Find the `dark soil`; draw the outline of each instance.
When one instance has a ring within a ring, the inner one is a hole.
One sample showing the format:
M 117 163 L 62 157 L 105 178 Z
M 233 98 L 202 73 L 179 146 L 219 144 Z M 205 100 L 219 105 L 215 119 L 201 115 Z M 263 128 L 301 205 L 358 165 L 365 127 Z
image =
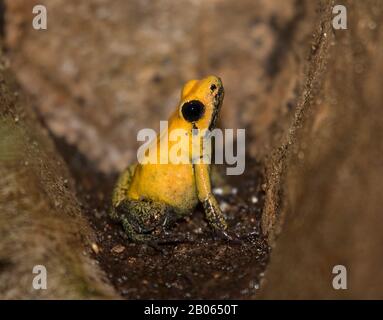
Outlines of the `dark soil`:
M 259 283 L 268 261 L 269 249 L 266 239 L 261 236 L 260 225 L 264 194 L 261 188 L 262 183 L 260 166 L 254 160 L 248 159 L 246 173 L 241 176 L 227 176 L 225 187 L 214 189 L 218 200 L 224 208 L 230 230 L 242 240 L 233 242 L 216 239 L 210 230 L 200 208 L 189 218 L 180 221 L 167 232 L 168 242 L 162 242 L 156 246 L 131 243 L 127 240 L 120 225 L 110 220 L 107 214 L 110 196 L 117 174 L 107 176 L 97 172 L 89 161 L 77 150 L 61 141 L 56 141 L 59 148 L 76 178 L 78 194 L 89 220 L 97 235 L 98 243 L 93 245 L 94 255 L 109 279 L 124 298 L 132 299 L 149 298 L 175 299 L 180 298 L 200 299 L 207 298 L 213 299 L 248 298 L 254 295 L 259 287 Z M 170 241 L 176 237 L 188 240 L 178 242 Z

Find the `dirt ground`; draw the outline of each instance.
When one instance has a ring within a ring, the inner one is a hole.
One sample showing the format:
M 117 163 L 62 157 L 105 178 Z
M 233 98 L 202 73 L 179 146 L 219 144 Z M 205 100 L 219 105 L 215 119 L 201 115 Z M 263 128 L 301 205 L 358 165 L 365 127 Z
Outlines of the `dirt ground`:
M 4 63 L 0 71 L 5 81 L 1 101 L 2 131 L 7 139 L 0 146 L 0 170 L 9 177 L 11 187 L 1 193 L 0 206 L 6 208 L 4 217 L 15 234 L 22 234 L 27 259 L 14 255 L 6 244 L 13 239 L 5 227 L 0 237 L 0 276 L 4 297 L 36 297 L 27 289 L 10 290 L 19 276 L 27 288 L 29 278 L 23 275 L 33 262 L 47 260 L 55 280 L 47 297 L 182 298 L 375 298 L 382 296 L 381 276 L 377 276 L 382 266 L 380 221 L 382 162 L 382 130 L 380 76 L 383 66 L 381 21 L 383 9 L 379 1 L 344 1 L 348 11 L 348 30 L 334 31 L 331 25 L 333 1 L 279 0 L 213 0 L 151 1 L 95 0 L 90 1 L 40 0 L 48 8 L 48 31 L 38 31 L 31 28 L 33 0 L 4 0 L 2 37 Z M 163 243 L 157 248 L 129 243 L 119 226 L 107 218 L 111 189 L 119 172 L 135 159 L 137 146 L 136 132 L 145 127 L 156 129 L 175 107 L 183 82 L 214 73 L 222 78 L 226 93 L 219 124 L 220 128 L 245 128 L 247 157 L 245 175 L 227 178 L 216 189 L 217 197 L 227 217 L 230 228 L 242 240 L 233 244 L 214 239 L 199 207 L 191 217 L 176 224 L 169 232 L 169 237 L 182 234 L 184 241 Z M 332 266 L 343 263 L 350 271 L 350 289 L 336 292 L 331 286 Z M 23 185 L 36 180 L 34 192 L 25 193 Z M 42 204 L 29 212 L 26 204 L 37 200 Z M 15 218 L 14 212 L 21 209 L 26 220 Z M 31 153 L 28 148 L 36 141 L 36 151 Z M 28 220 L 33 228 L 20 229 Z M 9 80 L 14 74 L 21 87 Z M 67 284 L 65 274 L 73 275 Z M 69 261 L 60 269 L 61 260 Z

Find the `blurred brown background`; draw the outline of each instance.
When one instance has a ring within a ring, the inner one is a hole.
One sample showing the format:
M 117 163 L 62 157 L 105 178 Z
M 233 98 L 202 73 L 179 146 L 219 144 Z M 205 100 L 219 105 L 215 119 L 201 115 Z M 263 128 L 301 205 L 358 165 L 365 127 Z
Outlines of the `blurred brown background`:
M 39 1 L 16 0 L 7 2 L 7 25 L 6 42 L 14 69 L 23 85 L 36 99 L 36 106 L 43 115 L 52 131 L 75 145 L 104 171 L 122 170 L 128 162 L 135 160 L 137 146 L 136 133 L 141 128 L 158 128 L 160 120 L 166 119 L 176 106 L 182 85 L 188 80 L 214 74 L 221 76 L 227 91 L 221 117 L 221 126 L 228 128 L 247 128 L 249 137 L 254 137 L 253 155 L 265 154 L 264 148 L 270 145 L 270 128 L 282 125 L 280 118 L 291 116 L 296 102 L 296 93 L 302 81 L 298 79 L 307 48 L 298 44 L 311 39 L 312 13 L 308 7 L 317 7 L 302 1 L 201 1 L 197 0 L 169 1 L 151 1 L 97 0 L 85 2 L 59 0 Z M 48 31 L 37 31 L 30 27 L 33 16 L 31 12 L 33 5 L 38 3 L 46 5 L 48 12 Z

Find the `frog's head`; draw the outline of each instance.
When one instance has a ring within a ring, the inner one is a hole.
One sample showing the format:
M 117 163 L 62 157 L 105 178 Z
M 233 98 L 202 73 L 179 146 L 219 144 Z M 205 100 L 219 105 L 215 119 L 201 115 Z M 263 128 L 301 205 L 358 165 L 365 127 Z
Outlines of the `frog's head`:
M 219 111 L 223 101 L 224 95 L 224 90 L 221 79 L 215 76 L 209 76 L 200 80 L 189 80 L 184 86 L 181 95 L 181 100 L 179 106 L 179 116 L 185 121 L 192 124 L 192 127 L 196 129 L 203 129 L 214 130 Z

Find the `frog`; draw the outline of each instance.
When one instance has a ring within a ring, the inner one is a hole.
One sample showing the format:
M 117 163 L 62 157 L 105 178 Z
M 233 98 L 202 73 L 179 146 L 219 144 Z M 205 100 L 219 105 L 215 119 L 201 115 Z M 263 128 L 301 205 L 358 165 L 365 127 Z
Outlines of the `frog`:
M 192 148 L 182 148 L 181 154 L 191 161 L 179 163 L 144 163 L 140 162 L 130 165 L 121 173 L 113 190 L 111 207 L 109 214 L 112 219 L 122 224 L 125 233 L 130 240 L 137 243 L 146 243 L 150 241 L 154 241 L 163 230 L 181 219 L 191 215 L 199 203 L 201 203 L 209 226 L 215 233 L 225 238 L 230 239 L 227 222 L 217 200 L 214 196 L 212 191 L 210 161 L 196 161 L 195 156 L 191 153 Z M 186 142 L 189 146 L 199 139 L 207 138 L 206 132 L 210 132 L 215 128 L 224 97 L 224 89 L 221 78 L 211 75 L 204 78 L 190 80 L 183 86 L 178 104 L 168 120 L 167 134 L 179 129 L 184 130 L 187 137 Z M 156 155 L 168 153 L 173 143 L 168 140 L 168 136 L 160 132 L 151 144 L 155 147 Z M 211 150 L 204 150 L 197 156 L 211 159 Z

